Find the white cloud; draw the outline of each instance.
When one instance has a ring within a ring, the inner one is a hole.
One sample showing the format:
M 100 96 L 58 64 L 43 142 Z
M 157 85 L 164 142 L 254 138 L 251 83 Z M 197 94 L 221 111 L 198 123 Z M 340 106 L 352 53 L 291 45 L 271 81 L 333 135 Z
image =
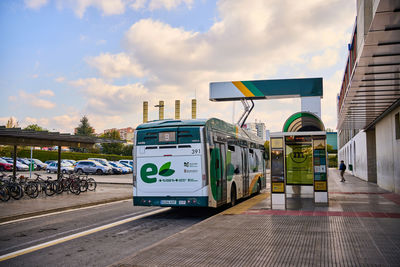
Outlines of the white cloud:
M 51 90 L 40 90 L 39 94 L 37 95 L 42 96 L 50 96 L 50 97 L 55 95 L 53 91 Z
M 130 7 L 135 10 L 137 10 L 145 8 L 147 1 L 148 0 L 135 0 L 131 5 Z
M 140 110 L 136 104 L 141 100 L 143 101 L 142 97 L 146 95 L 149 91 L 143 85 L 138 83 L 119 86 L 106 83 L 104 80 L 95 78 L 89 78 L 70 82 L 71 85 L 81 88 L 81 90 L 87 99 L 86 111 L 89 113 L 96 114 L 105 115 L 128 114 Z
M 55 78 L 55 81 L 60 83 L 65 81 L 65 77 L 60 76 L 60 77 Z
M 80 18 L 82 18 L 88 8 L 93 7 L 101 11 L 102 11 L 102 15 L 106 16 L 123 14 L 125 11 L 125 1 L 121 0 L 70 0 L 66 1 L 62 0 L 57 0 L 57 6 L 61 9 L 65 8 L 69 8 L 73 9 L 76 15 Z
M 321 69 L 328 68 L 335 65 L 338 61 L 339 59 L 338 50 L 330 49 L 328 49 L 323 52 L 323 54 L 312 57 L 311 61 L 308 67 L 312 70 L 317 70 Z
M 104 53 L 96 57 L 92 57 L 87 59 L 88 64 L 95 68 L 97 68 L 100 73 L 103 77 L 110 78 L 117 78 L 125 76 L 129 76 L 142 77 L 144 76 L 144 72 L 140 65 L 139 65 L 134 62 L 132 62 L 132 58 L 125 54 L 121 53 L 113 55 L 108 53 Z
M 188 8 L 191 9 L 193 5 L 194 1 L 192 0 L 134 0 L 130 7 L 135 10 L 143 9 L 147 9 L 151 11 L 153 11 L 159 9 L 163 9 L 170 10 L 175 9 L 183 4 L 184 5 Z
M 148 5 L 149 10 L 164 9 L 170 10 L 176 8 L 183 3 L 190 9 L 191 8 L 193 4 L 193 0 L 150 0 L 149 7 Z
M 48 3 L 48 0 L 24 0 L 25 5 L 27 8 L 34 9 L 38 10 L 39 9 Z
M 126 33 L 124 44 L 126 51 L 124 55 L 131 57 L 131 61 L 146 70 L 146 81 L 144 85 L 150 90 L 146 100 L 157 98 L 173 104 L 174 99 L 185 99 L 189 103 L 196 87 L 199 106 L 198 110 L 202 117 L 210 117 L 220 113 L 222 119 L 232 120 L 232 104 L 208 102 L 208 87 L 210 81 L 221 81 L 297 77 L 315 76 L 315 72 L 327 67 L 333 67 L 338 61 L 338 51 L 347 41 L 348 32 L 353 26 L 355 13 L 353 3 L 344 0 L 328 1 L 276 1 L 268 2 L 261 0 L 248 1 L 244 0 L 233 1 L 222 0 L 217 3 L 219 14 L 219 18 L 209 30 L 203 33 L 173 27 L 160 21 L 149 19 L 143 19 L 133 24 Z M 300 109 L 300 100 L 269 100 L 264 103 L 256 102 L 256 107 L 250 119 L 256 119 L 256 115 L 272 121 L 279 117 L 279 123 L 283 124 L 287 117 Z M 330 104 L 330 109 L 323 111 L 327 114 L 336 114 Z M 98 69 L 107 68 L 108 64 L 99 62 Z M 340 85 L 333 85 L 330 90 L 338 91 Z M 241 108 L 238 104 L 236 114 L 240 113 Z M 311 75 L 308 69 L 315 70 Z M 281 126 L 273 130 L 281 130 Z M 142 105 L 137 100 L 136 105 Z M 315 51 L 320 52 L 316 57 Z M 343 65 L 338 70 L 342 71 Z
M 29 105 L 33 107 L 44 109 L 51 109 L 55 107 L 55 103 L 52 102 L 38 97 L 39 96 L 41 96 L 41 93 L 37 94 L 33 94 L 27 93 L 23 91 L 20 91 L 18 97 L 14 97 L 19 101 L 20 101 L 24 104 Z M 43 90 L 45 94 L 49 95 L 49 91 Z

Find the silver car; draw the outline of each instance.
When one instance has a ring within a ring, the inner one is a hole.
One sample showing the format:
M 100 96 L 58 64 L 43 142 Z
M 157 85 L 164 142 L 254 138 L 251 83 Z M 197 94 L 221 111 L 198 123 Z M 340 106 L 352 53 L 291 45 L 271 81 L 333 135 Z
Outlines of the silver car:
M 71 173 L 75 170 L 74 169 L 72 164 L 62 163 L 61 164 L 60 171 L 63 173 Z M 58 162 L 52 162 L 46 167 L 46 171 L 49 173 L 53 172 L 56 173 L 57 173 L 58 169 Z
M 101 163 L 95 161 L 89 160 L 81 160 L 83 161 L 78 161 L 75 166 L 74 171 L 80 174 L 87 173 L 93 173 L 101 175 L 102 174 L 110 174 L 112 170 L 111 169 L 110 167 L 102 165 Z

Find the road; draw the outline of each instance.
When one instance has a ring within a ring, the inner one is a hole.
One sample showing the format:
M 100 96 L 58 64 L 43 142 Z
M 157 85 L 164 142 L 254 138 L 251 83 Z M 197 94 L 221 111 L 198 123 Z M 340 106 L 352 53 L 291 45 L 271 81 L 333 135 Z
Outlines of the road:
M 134 207 L 130 200 L 105 205 L 57 214 L 6 224 L 0 226 L 0 257 L 13 252 L 18 252 L 18 256 L 0 262 L 0 266 L 106 266 L 122 259 L 146 247 L 187 228 L 215 214 L 220 211 L 213 209 L 174 209 L 154 207 Z M 147 216 L 148 212 L 153 212 L 157 214 Z M 143 215 L 145 218 L 136 218 Z

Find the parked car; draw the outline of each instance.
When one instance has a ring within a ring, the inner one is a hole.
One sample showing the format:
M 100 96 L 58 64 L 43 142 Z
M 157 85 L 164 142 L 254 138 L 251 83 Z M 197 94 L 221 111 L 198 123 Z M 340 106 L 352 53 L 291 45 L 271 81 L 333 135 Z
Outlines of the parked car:
M 16 170 L 19 171 L 25 171 L 29 170 L 29 166 L 22 163 L 17 160 L 16 163 Z M 6 159 L 7 162 L 11 164 L 13 164 L 13 159 Z
M 83 160 L 77 162 L 74 168 L 74 171 L 80 174 L 85 173 L 93 173 L 101 175 L 102 174 L 111 174 L 112 171 L 110 167 L 102 165 L 101 163 L 91 160 Z
M 113 165 L 113 173 L 115 173 L 117 172 L 114 172 L 114 168 L 118 170 L 118 173 L 123 174 L 125 174 L 129 172 L 127 168 L 126 167 L 122 165 L 117 162 L 109 161 L 109 163 L 112 167 Z
M 133 172 L 133 166 L 128 163 L 121 162 L 119 161 L 120 164 L 128 168 L 130 172 Z
M 133 166 L 133 160 L 120 160 L 117 162 L 121 163 L 128 164 L 132 166 Z
M 31 165 L 31 163 L 30 159 L 22 158 L 17 158 L 17 162 L 18 160 L 19 162 L 28 166 L 28 168 L 29 170 L 29 166 Z M 37 170 L 37 165 L 33 162 L 32 161 L 33 166 L 33 170 Z
M 41 160 L 37 159 L 32 159 L 32 160 L 37 166 L 37 170 L 42 170 L 46 169 L 47 165 L 48 164 L 43 163 Z
M 4 159 L 0 159 L 0 171 L 12 171 L 13 169 L 13 164 L 9 163 L 5 160 Z
M 48 160 L 44 162 L 44 163 L 48 165 L 52 163 L 52 162 L 56 162 L 56 160 Z
M 61 163 L 60 171 L 63 173 L 72 173 L 74 171 L 74 167 L 69 163 Z M 57 173 L 58 169 L 58 162 L 53 162 L 49 164 L 46 169 L 47 172 L 50 173 L 52 172 Z
M 131 165 L 118 162 L 119 161 L 113 161 L 120 166 L 124 167 L 125 169 L 126 167 L 127 173 L 129 173 L 133 172 L 133 167 Z
M 74 160 L 69 159 L 65 159 L 65 161 L 67 161 L 71 163 L 71 164 L 75 166 L 76 165 L 76 161 Z

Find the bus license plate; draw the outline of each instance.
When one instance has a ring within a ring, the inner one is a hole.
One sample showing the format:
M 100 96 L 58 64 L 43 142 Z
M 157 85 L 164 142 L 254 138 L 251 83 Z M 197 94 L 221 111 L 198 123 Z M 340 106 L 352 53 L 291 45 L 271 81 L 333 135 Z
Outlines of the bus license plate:
M 163 205 L 168 204 L 176 204 L 176 200 L 162 200 L 161 199 L 160 204 L 165 204 Z

